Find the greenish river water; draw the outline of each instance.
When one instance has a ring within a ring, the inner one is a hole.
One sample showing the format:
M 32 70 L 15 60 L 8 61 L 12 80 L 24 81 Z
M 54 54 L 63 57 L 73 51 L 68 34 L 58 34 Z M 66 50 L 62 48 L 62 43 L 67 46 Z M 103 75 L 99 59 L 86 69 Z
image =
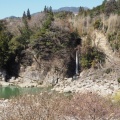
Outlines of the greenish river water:
M 30 94 L 34 94 L 38 92 L 42 92 L 43 91 L 51 89 L 49 88 L 40 88 L 36 87 L 30 88 L 23 88 L 12 86 L 8 86 L 6 87 L 0 87 L 0 98 L 8 99 L 12 97 L 15 97 L 20 95 L 27 94 L 27 93 Z

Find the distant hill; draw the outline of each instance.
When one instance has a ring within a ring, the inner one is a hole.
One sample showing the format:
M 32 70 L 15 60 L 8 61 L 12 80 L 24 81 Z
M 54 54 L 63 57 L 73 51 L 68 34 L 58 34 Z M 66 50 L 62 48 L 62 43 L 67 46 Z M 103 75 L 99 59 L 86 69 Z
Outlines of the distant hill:
M 4 18 L 5 19 L 15 19 L 20 18 L 15 16 L 12 16 Z
M 79 7 L 62 7 L 56 10 L 53 11 L 55 12 L 64 11 L 77 12 L 79 11 Z
M 64 11 L 69 11 L 74 13 L 78 13 L 79 11 L 79 7 L 62 7 L 56 10 L 52 10 L 55 12 Z M 85 7 L 83 8 L 87 10 L 89 8 Z
M 78 13 L 79 11 L 79 7 L 62 7 L 60 8 L 52 11 L 56 12 L 65 11 L 69 11 L 74 13 Z M 21 17 L 11 16 L 9 17 L 3 18 L 6 19 L 16 19 Z M 40 12 L 35 12 L 37 13 L 30 14 L 34 16 L 35 15 L 40 14 Z M 86 10 L 90 8 L 84 7 L 85 11 Z

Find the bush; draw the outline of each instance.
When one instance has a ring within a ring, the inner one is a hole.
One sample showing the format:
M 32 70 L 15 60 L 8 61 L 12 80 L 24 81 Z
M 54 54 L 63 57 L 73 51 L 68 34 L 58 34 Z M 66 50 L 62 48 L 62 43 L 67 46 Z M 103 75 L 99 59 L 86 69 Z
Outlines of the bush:
M 120 106 L 120 91 L 117 91 L 114 95 L 112 99 L 114 100 L 114 102 L 118 103 Z M 119 80 L 119 82 L 120 82 L 120 81 Z
M 56 18 L 64 19 L 68 16 L 71 16 L 72 14 L 72 12 L 64 11 L 60 11 L 62 12 L 56 12 L 55 15 Z
M 101 20 L 96 20 L 93 26 L 94 26 L 94 29 L 98 29 L 103 27 L 102 26 Z
M 113 70 L 110 68 L 109 68 L 104 72 L 108 74 Z
M 117 79 L 118 83 L 120 83 L 120 78 Z
M 109 41 L 111 46 L 113 50 L 118 50 L 116 51 L 120 50 L 120 33 L 118 32 L 119 33 L 115 32 L 113 33 L 108 34 L 107 38 L 108 36 L 108 41 Z
M 100 63 L 98 62 L 104 63 L 105 59 L 105 55 L 101 52 L 99 51 L 94 47 L 86 46 L 85 50 L 86 49 L 87 50 L 83 51 L 83 53 L 81 55 L 81 61 L 80 59 L 81 67 L 84 68 L 90 68 L 92 65 L 94 68 L 95 64 Z

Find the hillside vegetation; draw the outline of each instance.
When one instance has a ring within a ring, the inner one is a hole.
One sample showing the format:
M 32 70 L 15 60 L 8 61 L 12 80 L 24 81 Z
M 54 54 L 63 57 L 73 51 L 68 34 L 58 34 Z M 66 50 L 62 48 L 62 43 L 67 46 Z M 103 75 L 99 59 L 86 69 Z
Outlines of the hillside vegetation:
M 26 66 L 30 66 L 34 63 L 36 64 L 37 70 L 41 70 L 41 71 L 45 69 L 45 74 L 47 74 L 47 72 L 53 68 L 65 76 L 73 76 L 75 72 L 74 73 L 75 66 L 74 57 L 73 52 L 74 54 L 74 49 L 77 45 L 75 40 L 80 39 L 78 34 L 76 32 L 72 31 L 70 32 L 69 26 L 69 22 L 65 25 L 64 19 L 66 21 L 67 17 L 68 17 L 73 13 L 66 12 L 62 12 L 54 14 L 53 13 L 51 9 L 46 8 L 43 13 L 39 13 L 42 15 L 38 16 L 34 15 L 29 19 L 28 18 L 25 14 L 25 12 L 24 12 L 22 19 L 11 20 L 3 20 L 4 22 L 1 21 L 1 28 L 2 26 L 1 32 L 5 33 L 5 28 L 2 27 L 6 26 L 6 31 L 11 31 L 10 35 L 8 34 L 9 39 L 6 42 L 6 38 L 2 38 L 1 41 L 2 47 L 4 47 L 1 52 L 1 60 L 2 58 L 4 59 L 0 61 L 1 68 L 6 69 L 9 75 L 12 76 L 18 76 L 20 71 L 20 67 L 24 67 L 24 69 L 28 67 Z M 12 28 L 10 26 L 11 23 L 15 25 L 16 21 L 20 21 L 19 25 Z M 59 66 L 54 64 L 56 63 L 52 63 L 56 58 L 62 62 L 57 62 L 56 64 L 60 64 Z M 60 20 L 60 16 L 63 16 L 62 20 Z M 6 52 L 5 58 L 3 58 L 3 56 Z M 42 16 L 40 19 L 38 17 Z M 3 45 L 6 44 L 6 46 Z M 17 27 L 17 32 L 16 30 Z
M 73 62 L 68 62 L 73 64 L 74 68 L 71 72 L 75 73 L 75 57 L 73 52 L 71 55 L 71 51 L 75 52 L 76 47 L 81 44 L 80 51 L 81 59 L 80 64 L 81 62 L 81 70 L 93 67 L 94 68 L 98 68 L 99 64 L 103 65 L 105 62 L 106 52 L 99 49 L 101 47 L 92 44 L 95 39 L 93 32 L 102 33 L 106 38 L 111 49 L 106 49 L 112 51 L 111 53 L 115 53 L 115 56 L 119 57 L 120 53 L 120 6 L 120 1 L 111 0 L 107 1 L 105 0 L 101 5 L 96 7 L 92 9 L 85 9 L 82 7 L 79 8 L 79 12 L 77 16 L 70 12 L 63 11 L 54 13 L 53 14 L 52 7 L 49 8 L 45 6 L 44 11 L 40 13 L 35 14 L 32 16 L 30 16 L 30 12 L 28 9 L 27 14 L 24 11 L 23 17 L 14 19 L 15 18 L 9 18 L 0 21 L 0 43 L 1 47 L 0 58 L 0 67 L 7 69 L 9 74 L 14 74 L 14 68 L 17 68 L 18 74 L 21 65 L 25 67 L 32 65 L 33 61 L 34 61 L 32 56 L 34 56 L 36 61 L 40 64 L 40 60 L 45 60 L 49 61 L 58 56 L 63 56 L 65 57 L 63 53 L 66 53 L 71 56 Z M 70 66 L 67 65 L 65 69 L 67 70 Z M 11 72 L 11 67 L 13 68 Z
M 31 15 L 29 9 L 23 13 L 23 18 L 8 18 L 0 21 L 0 84 L 5 82 L 1 81 L 2 71 L 7 71 L 6 80 L 9 85 L 17 85 L 21 87 L 45 87 L 45 85 L 54 87 L 49 93 L 48 91 L 35 94 L 19 95 L 21 96 L 8 100 L 0 100 L 0 120 L 70 120 L 120 120 L 120 72 L 120 0 L 104 0 L 102 4 L 90 10 L 80 7 L 78 15 L 72 13 L 67 11 L 53 12 L 51 7 L 45 6 L 44 11 Z M 76 57 L 79 57 L 78 74 L 76 74 Z
M 89 35 L 96 29 L 102 32 L 107 38 L 113 50 L 116 50 L 119 54 L 120 52 L 120 21 L 120 1 L 118 0 L 117 1 L 113 0 L 109 0 L 108 2 L 105 0 L 104 0 L 103 4 L 94 8 L 91 10 L 85 10 L 80 7 L 80 11 L 78 16 L 72 21 L 73 26 L 78 29 L 79 32 L 82 36 Z

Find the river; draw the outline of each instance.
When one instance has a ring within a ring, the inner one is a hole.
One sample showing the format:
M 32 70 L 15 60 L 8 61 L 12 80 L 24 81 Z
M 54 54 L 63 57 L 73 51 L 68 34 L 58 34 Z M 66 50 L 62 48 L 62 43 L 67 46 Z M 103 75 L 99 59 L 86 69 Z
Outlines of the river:
M 15 86 L 8 86 L 4 87 L 0 87 L 0 98 L 8 99 L 12 97 L 14 97 L 25 94 L 33 94 L 44 91 L 47 91 L 51 89 L 50 87 L 46 88 L 44 88 L 40 87 L 42 88 L 38 87 L 26 88 L 22 88 Z

